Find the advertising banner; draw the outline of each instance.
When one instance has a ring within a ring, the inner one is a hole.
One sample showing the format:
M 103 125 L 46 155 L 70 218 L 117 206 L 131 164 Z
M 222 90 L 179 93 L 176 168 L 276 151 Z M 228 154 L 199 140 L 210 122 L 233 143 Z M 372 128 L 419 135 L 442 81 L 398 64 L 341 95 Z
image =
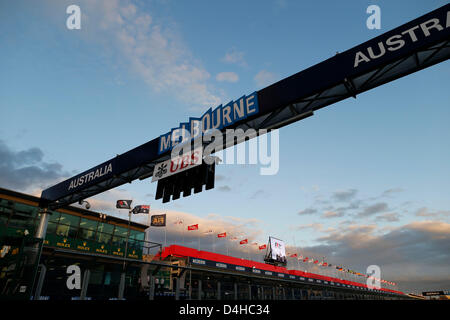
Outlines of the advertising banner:
M 152 215 L 151 218 L 151 226 L 156 227 L 165 227 L 166 225 L 166 214 L 163 214 L 159 215 Z
M 271 248 L 271 258 L 276 261 L 283 263 L 286 263 L 286 259 L 285 244 L 283 240 L 281 240 L 271 237 L 269 237 L 270 244 Z
M 159 180 L 170 176 L 187 170 L 202 164 L 202 148 L 200 147 L 190 152 L 166 161 L 156 164 L 154 168 L 154 172 L 152 182 L 158 181 Z

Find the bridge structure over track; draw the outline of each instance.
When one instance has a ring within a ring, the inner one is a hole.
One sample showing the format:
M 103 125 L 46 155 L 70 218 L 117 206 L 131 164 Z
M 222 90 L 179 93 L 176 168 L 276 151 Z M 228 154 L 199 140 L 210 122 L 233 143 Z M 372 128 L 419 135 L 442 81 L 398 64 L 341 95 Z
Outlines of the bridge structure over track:
M 350 97 L 356 98 L 361 93 L 449 59 L 450 55 L 450 3 L 359 45 L 273 84 L 249 96 L 258 107 L 246 116 L 222 127 L 222 131 L 229 129 L 276 129 L 311 116 L 318 110 Z M 52 209 L 63 207 L 137 179 L 144 179 L 153 176 L 155 165 L 171 158 L 170 150 L 160 151 L 161 136 L 148 142 L 73 177 L 42 191 L 40 207 Z

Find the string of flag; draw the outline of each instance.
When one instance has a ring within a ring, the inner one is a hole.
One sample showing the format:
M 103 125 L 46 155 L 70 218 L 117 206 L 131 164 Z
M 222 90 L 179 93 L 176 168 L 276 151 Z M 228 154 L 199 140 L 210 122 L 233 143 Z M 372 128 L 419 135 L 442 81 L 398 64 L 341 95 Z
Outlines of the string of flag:
M 395 282 L 389 281 L 382 279 L 380 279 L 368 274 L 364 274 L 344 267 L 339 265 L 333 265 L 333 264 L 311 257 L 304 257 L 301 255 L 296 254 L 298 253 L 286 253 L 287 257 L 292 258 L 297 258 L 297 261 L 305 263 L 311 263 L 319 266 L 332 268 L 334 266 L 334 268 L 338 271 L 345 273 L 351 274 L 362 277 L 377 280 L 383 283 L 394 286 L 398 285 Z
M 304 256 L 295 252 L 289 253 L 289 252 L 285 255 L 289 258 L 295 258 L 299 264 L 301 261 L 302 263 L 316 265 L 322 267 L 331 268 L 327 270 L 335 270 L 339 272 L 350 274 L 364 278 L 373 279 L 385 284 L 394 286 L 398 285 L 394 282 L 381 279 L 377 278 L 372 275 L 359 272 L 345 267 L 340 265 L 334 265 L 325 261 L 312 257 Z M 206 235 L 211 234 L 216 234 L 213 237 L 213 251 L 214 249 L 214 238 L 227 238 L 231 241 L 239 240 L 239 244 L 240 246 L 249 244 L 249 238 L 243 238 L 241 234 L 240 238 L 236 235 L 229 235 L 225 231 L 218 233 L 212 229 L 208 229 L 202 233 Z M 152 226 L 158 226 L 156 222 L 162 221 L 162 216 L 164 223 L 159 224 L 159 226 L 165 226 L 165 215 L 161 215 L 155 216 L 155 220 L 152 219 Z M 267 248 L 267 244 L 261 244 L 261 245 L 256 242 L 252 242 L 251 245 L 255 246 L 259 250 L 263 250 Z M 187 231 L 192 231 L 199 230 L 199 224 L 193 224 L 187 226 Z M 176 225 L 183 225 L 184 223 L 182 219 L 178 219 L 173 223 Z M 198 241 L 199 251 L 200 249 L 200 238 L 199 236 Z M 183 234 L 183 244 L 184 242 L 184 232 Z M 228 245 L 227 247 L 227 255 L 228 253 Z M 156 219 L 156 218 L 161 219 L 158 221 Z

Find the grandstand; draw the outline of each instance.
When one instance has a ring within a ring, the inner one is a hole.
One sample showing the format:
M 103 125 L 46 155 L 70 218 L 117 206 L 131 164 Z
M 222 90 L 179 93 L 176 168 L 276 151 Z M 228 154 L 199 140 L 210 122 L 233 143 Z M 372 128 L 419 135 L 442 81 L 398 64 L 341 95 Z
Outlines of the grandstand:
M 177 267 L 174 271 L 175 277 L 171 278 L 169 289 L 175 299 L 187 298 L 194 299 L 246 299 L 253 300 L 328 299 L 405 299 L 409 297 L 402 292 L 385 288 L 373 289 L 362 283 L 340 279 L 298 270 L 291 270 L 287 268 L 211 252 L 198 250 L 178 245 L 172 245 L 163 249 L 162 253 L 156 258 Z M 152 287 L 153 283 L 151 279 L 146 286 Z

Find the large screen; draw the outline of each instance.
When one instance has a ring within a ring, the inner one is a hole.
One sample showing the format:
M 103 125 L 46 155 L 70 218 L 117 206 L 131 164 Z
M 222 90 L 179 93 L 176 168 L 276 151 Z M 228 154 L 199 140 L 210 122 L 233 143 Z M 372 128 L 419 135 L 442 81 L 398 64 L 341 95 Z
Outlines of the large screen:
M 286 263 L 286 258 L 285 245 L 283 240 L 281 240 L 271 237 L 269 237 L 271 253 L 271 258 L 277 262 Z

